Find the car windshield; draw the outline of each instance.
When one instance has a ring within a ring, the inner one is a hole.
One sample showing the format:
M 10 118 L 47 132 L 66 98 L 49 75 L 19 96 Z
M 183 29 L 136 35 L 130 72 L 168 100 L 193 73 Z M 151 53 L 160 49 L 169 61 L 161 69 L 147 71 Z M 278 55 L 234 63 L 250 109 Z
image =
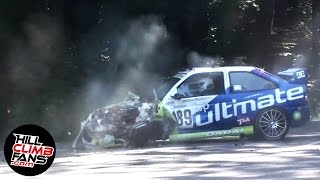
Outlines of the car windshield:
M 158 89 L 156 89 L 156 93 L 159 100 L 163 100 L 163 99 L 165 96 L 170 90 L 180 79 L 181 78 L 175 77 L 171 77 L 167 79 L 166 79 Z

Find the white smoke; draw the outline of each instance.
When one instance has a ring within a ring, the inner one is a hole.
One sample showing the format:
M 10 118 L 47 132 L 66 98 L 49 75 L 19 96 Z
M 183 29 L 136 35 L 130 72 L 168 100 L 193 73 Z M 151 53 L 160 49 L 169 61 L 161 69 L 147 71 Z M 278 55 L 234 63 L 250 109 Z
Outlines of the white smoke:
M 147 16 L 133 21 L 129 22 L 128 29 L 122 36 L 120 39 L 119 45 L 116 54 L 116 59 L 123 61 L 134 61 L 139 63 L 137 64 L 142 64 L 146 61 L 153 61 L 150 58 L 156 54 L 161 54 L 157 51 L 157 47 L 168 38 L 167 33 L 165 28 L 157 17 L 153 16 Z
M 62 61 L 64 59 L 59 58 L 63 52 L 64 46 L 64 39 L 62 27 L 58 22 L 53 20 L 46 16 L 41 14 L 34 14 L 29 17 L 29 19 L 23 23 L 23 34 L 25 34 L 25 37 L 16 38 L 12 38 L 10 51 L 8 56 L 9 60 L 8 66 L 10 75 L 12 81 L 19 89 L 23 89 L 25 90 L 37 88 L 41 85 L 41 81 L 44 81 L 50 74 L 50 68 L 54 65 Z
M 187 57 L 187 61 L 189 65 L 189 66 L 194 67 L 219 67 L 223 65 L 224 63 L 224 61 L 222 57 L 213 57 L 202 55 L 196 52 L 190 52 Z
M 160 50 L 167 41 L 169 37 L 166 30 L 165 26 L 162 24 L 161 19 L 155 16 L 145 16 L 127 22 L 123 22 L 124 26 L 123 30 L 118 32 L 115 36 L 116 41 L 112 41 L 115 48 L 114 56 L 110 55 L 110 61 L 114 63 L 114 69 L 105 73 L 107 77 L 104 77 L 110 81 L 105 81 L 99 77 L 90 77 L 87 84 L 79 91 L 81 92 L 78 99 L 82 99 L 80 103 L 79 109 L 83 108 L 87 114 L 97 108 L 122 101 L 127 96 L 129 91 L 137 94 L 141 96 L 148 96 L 152 95 L 152 89 L 161 81 L 161 77 L 148 68 L 154 63 L 160 64 L 159 68 L 168 65 L 170 60 L 165 58 Z M 120 65 L 123 67 L 121 74 L 116 70 Z

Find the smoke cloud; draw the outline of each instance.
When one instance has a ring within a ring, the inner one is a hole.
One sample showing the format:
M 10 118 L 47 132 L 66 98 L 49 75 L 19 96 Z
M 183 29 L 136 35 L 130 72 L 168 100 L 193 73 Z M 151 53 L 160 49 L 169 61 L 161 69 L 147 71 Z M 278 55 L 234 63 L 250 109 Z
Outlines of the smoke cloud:
M 10 77 L 18 89 L 24 90 L 22 91 L 33 90 L 39 87 L 42 81 L 46 80 L 50 74 L 50 68 L 64 59 L 59 58 L 62 55 L 64 47 L 63 33 L 61 25 L 56 21 L 46 16 L 39 14 L 32 14 L 23 24 L 23 31 L 24 37 L 14 38 L 11 42 L 11 46 L 9 54 L 9 62 L 8 66 Z
M 116 54 L 116 59 L 129 63 L 133 61 L 138 63 L 138 65 L 142 65 L 148 61 L 152 61 L 152 57 L 156 54 L 161 54 L 157 51 L 162 43 L 166 41 L 168 37 L 165 27 L 161 23 L 160 19 L 156 17 L 152 16 L 147 16 L 141 18 L 137 20 L 130 21 L 128 25 L 128 30 L 124 33 L 120 39 Z
M 144 16 L 139 18 L 126 21 L 116 34 L 114 32 L 111 40 L 109 35 L 102 41 L 108 41 L 107 47 L 102 47 L 109 51 L 102 51 L 104 57 L 108 57 L 108 61 L 104 63 L 109 63 L 101 77 L 98 72 L 95 76 L 90 76 L 79 90 L 76 96 L 72 97 L 73 105 L 71 112 L 77 114 L 72 122 L 74 128 L 69 128 L 73 135 L 77 133 L 80 126 L 80 122 L 86 119 L 91 112 L 98 108 L 122 101 L 127 97 L 129 91 L 141 96 L 142 100 L 150 102 L 154 100 L 154 96 L 152 89 L 158 86 L 162 80 L 163 74 L 167 74 L 170 64 L 174 62 L 179 55 L 179 50 L 171 40 L 170 36 L 167 31 L 160 18 L 153 16 Z M 87 49 L 88 53 L 92 53 L 92 48 Z
M 201 55 L 199 53 L 195 52 L 190 52 L 187 57 L 187 61 L 190 67 L 219 67 L 223 65 L 224 63 L 224 61 L 222 57 L 213 57 Z

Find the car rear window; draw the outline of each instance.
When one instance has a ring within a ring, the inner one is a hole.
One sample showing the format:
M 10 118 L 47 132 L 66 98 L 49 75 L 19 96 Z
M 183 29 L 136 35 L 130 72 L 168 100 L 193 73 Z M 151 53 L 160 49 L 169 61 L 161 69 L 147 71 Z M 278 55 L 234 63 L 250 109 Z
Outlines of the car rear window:
M 232 72 L 228 75 L 230 75 L 230 81 L 233 93 L 234 92 L 242 92 L 255 91 L 260 90 L 273 89 L 277 88 L 277 85 L 271 81 L 270 81 L 255 74 L 248 72 Z

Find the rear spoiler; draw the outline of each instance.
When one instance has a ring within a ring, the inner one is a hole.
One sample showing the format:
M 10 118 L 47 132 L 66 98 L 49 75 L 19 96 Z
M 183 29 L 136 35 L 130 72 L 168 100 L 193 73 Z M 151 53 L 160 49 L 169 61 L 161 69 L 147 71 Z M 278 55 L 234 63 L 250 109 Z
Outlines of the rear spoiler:
M 308 73 L 307 68 L 290 68 L 290 69 L 283 71 L 277 73 L 280 77 L 286 80 L 290 83 L 295 84 L 307 84 L 308 82 Z

